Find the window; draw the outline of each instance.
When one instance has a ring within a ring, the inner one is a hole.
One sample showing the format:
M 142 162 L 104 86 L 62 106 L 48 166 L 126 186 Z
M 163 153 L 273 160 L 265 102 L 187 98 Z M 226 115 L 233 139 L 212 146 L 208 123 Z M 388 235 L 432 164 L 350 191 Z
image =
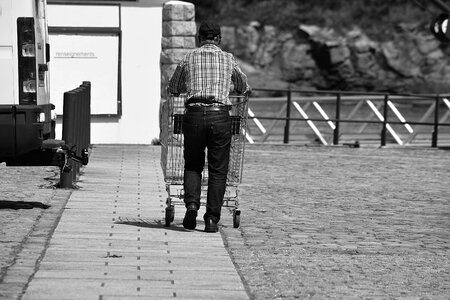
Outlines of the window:
M 91 81 L 91 115 L 112 116 L 116 117 L 121 115 L 121 75 L 120 71 L 121 49 L 120 5 L 49 5 L 48 12 L 51 56 L 50 65 L 50 89 L 51 101 L 56 107 L 55 112 L 62 115 L 64 93 L 77 87 L 84 81 Z

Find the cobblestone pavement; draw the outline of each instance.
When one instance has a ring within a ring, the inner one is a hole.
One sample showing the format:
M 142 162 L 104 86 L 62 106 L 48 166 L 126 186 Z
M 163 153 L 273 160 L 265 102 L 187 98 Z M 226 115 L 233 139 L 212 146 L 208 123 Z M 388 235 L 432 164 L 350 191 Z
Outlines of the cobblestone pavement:
M 450 299 L 450 190 L 449 186 L 450 164 L 450 151 L 426 149 L 364 148 L 354 149 L 338 147 L 251 146 L 247 147 L 241 195 L 242 224 L 239 230 L 224 225 L 222 231 L 229 250 L 254 299 L 294 299 L 298 298 L 319 299 Z
M 70 195 L 71 190 L 55 190 L 54 186 L 59 178 L 58 168 L 54 167 L 7 167 L 0 163 L 0 295 L 0 299 L 9 299 L 24 290 L 29 279 L 35 271 L 36 264 L 44 252 L 49 239 L 65 204 Z M 7 273 L 9 278 L 6 283 L 4 279 Z

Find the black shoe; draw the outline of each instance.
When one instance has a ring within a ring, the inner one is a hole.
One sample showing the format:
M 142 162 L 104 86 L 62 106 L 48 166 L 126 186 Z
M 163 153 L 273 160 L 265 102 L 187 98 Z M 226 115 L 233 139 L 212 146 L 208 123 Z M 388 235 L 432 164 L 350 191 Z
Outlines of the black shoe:
M 198 210 L 197 206 L 195 203 L 191 203 L 187 205 L 187 208 L 184 219 L 183 220 L 183 224 L 184 228 L 193 230 L 194 228 L 195 230 L 196 224 L 197 210 Z
M 207 218 L 205 221 L 205 230 L 203 231 L 213 233 L 218 232 L 219 228 L 218 229 L 218 224 L 210 218 Z

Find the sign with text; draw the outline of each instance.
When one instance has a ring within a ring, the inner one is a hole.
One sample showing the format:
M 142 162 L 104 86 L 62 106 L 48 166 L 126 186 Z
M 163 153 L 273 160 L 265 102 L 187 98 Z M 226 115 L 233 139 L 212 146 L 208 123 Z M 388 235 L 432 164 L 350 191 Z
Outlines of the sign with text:
M 59 115 L 63 113 L 63 97 L 64 93 L 78 87 L 84 81 L 91 81 L 91 111 L 92 115 L 114 115 L 118 113 L 118 107 L 119 95 L 118 91 L 119 61 L 119 38 L 117 35 L 97 34 L 87 34 L 79 35 L 71 34 L 57 35 L 50 34 L 51 53 L 50 68 L 50 92 L 51 102 L 56 105 L 55 112 Z

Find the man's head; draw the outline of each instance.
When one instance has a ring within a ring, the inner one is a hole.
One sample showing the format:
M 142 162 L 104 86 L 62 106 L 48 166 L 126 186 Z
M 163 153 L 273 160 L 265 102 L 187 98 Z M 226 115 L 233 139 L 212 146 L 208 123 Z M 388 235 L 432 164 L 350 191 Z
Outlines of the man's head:
M 200 43 L 203 43 L 207 41 L 210 42 L 214 42 L 218 44 L 220 44 L 221 36 L 221 31 L 220 27 L 217 23 L 211 22 L 204 22 L 206 21 L 202 22 L 198 30 L 198 38 Z

